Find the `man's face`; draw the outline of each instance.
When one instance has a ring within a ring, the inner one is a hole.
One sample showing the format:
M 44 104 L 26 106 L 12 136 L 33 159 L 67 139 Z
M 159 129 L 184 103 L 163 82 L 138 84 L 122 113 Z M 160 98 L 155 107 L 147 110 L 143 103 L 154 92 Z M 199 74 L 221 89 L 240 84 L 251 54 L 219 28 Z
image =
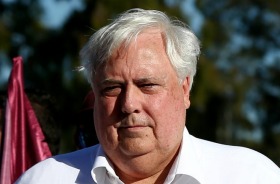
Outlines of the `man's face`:
M 115 52 L 108 62 L 103 66 L 99 68 L 94 80 L 94 93 L 95 97 L 94 108 L 94 120 L 96 132 L 100 142 L 105 152 L 113 162 L 122 162 L 122 159 L 127 159 L 150 154 L 155 155 L 159 158 L 170 154 L 174 154 L 179 148 L 185 123 L 185 110 L 190 106 L 189 97 L 189 83 L 187 78 L 180 84 L 174 69 L 173 69 L 165 52 L 165 47 L 162 36 L 158 30 L 154 29 L 148 30 L 140 34 L 137 39 L 130 44 L 127 49 L 121 48 Z

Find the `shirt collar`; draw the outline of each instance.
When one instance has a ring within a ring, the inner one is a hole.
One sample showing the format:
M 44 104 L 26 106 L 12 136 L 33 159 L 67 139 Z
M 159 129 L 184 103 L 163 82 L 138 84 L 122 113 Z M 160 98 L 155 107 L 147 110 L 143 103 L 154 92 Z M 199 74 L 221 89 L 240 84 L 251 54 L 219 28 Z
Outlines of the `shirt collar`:
M 204 181 L 204 177 L 202 168 L 201 163 L 201 153 L 194 143 L 193 138 L 189 133 L 187 129 L 188 128 L 185 128 L 183 134 L 183 138 L 179 153 L 169 173 L 167 180 L 174 180 L 175 177 L 181 175 L 188 177 L 192 177 L 200 183 L 205 183 Z
M 95 157 L 95 161 L 93 165 L 93 167 L 91 173 L 92 176 L 94 181 L 97 183 L 105 183 L 105 178 L 109 177 L 113 177 L 118 178 L 118 177 L 115 172 L 113 168 L 113 166 L 109 160 L 106 156 L 104 151 L 101 146 L 102 145 L 98 145 L 97 151 Z

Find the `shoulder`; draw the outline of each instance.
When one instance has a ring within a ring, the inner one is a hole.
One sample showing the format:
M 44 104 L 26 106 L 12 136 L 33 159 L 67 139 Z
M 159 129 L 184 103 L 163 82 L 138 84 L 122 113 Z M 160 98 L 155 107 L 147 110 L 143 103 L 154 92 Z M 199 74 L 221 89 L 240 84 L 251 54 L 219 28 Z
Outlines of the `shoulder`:
M 226 145 L 218 143 L 208 141 L 200 139 L 193 137 L 193 139 L 196 143 L 195 144 L 199 150 L 203 153 L 208 153 L 207 155 L 203 154 L 203 157 L 210 158 L 217 158 L 214 160 L 228 161 L 228 162 L 232 161 L 237 162 L 241 162 L 245 164 L 249 164 L 249 163 L 253 164 L 264 163 L 269 163 L 276 166 L 277 167 L 272 161 L 262 154 L 254 150 L 245 147 L 237 146 Z
M 202 160 L 203 168 L 213 176 L 218 176 L 222 175 L 235 177 L 234 180 L 242 179 L 240 180 L 242 181 L 246 180 L 249 183 L 258 183 L 261 181 L 266 181 L 266 183 L 280 183 L 280 171 L 279 167 L 268 158 L 262 154 L 258 152 L 248 148 L 236 146 L 232 146 L 220 144 L 204 140 L 199 139 L 192 137 L 198 151 L 200 159 Z
M 91 147 L 69 153 L 65 154 L 58 155 L 47 159 L 38 163 L 29 169 L 20 177 L 16 183 L 21 184 L 49 183 L 58 183 L 58 181 L 64 181 L 61 183 L 74 183 L 78 179 L 87 181 L 92 180 L 90 172 L 91 172 L 92 166 L 96 155 L 99 148 L 99 144 L 95 146 Z M 90 182 L 85 182 L 88 183 Z

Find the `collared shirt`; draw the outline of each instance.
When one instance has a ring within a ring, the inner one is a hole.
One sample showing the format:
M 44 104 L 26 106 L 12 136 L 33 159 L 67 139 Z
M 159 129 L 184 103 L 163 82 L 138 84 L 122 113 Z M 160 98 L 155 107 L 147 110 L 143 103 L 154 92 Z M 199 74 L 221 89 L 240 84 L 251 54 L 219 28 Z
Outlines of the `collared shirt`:
M 185 128 L 182 142 L 179 153 L 171 168 L 164 184 L 244 184 L 280 184 L 280 169 L 271 161 L 266 157 L 259 153 L 249 149 L 240 147 L 230 146 L 215 143 L 199 139 L 191 136 Z M 101 146 L 97 145 L 92 147 L 84 149 L 74 152 L 53 157 L 39 163 L 34 166 L 26 172 L 21 177 L 16 183 L 21 184 L 69 184 L 73 183 L 88 184 L 94 183 L 103 184 L 122 184 L 115 172 L 112 165 L 106 156 Z

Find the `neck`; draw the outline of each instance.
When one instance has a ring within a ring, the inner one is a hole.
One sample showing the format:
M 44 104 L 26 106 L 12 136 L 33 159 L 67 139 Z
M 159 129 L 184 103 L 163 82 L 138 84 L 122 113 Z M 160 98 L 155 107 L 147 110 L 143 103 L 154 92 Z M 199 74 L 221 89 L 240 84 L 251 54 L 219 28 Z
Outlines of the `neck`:
M 127 175 L 123 173 L 117 173 L 120 178 L 124 183 L 128 184 L 160 184 L 164 183 L 165 180 L 167 176 L 172 165 L 171 163 L 171 166 L 166 168 L 165 169 L 151 175 L 144 177 L 140 177 L 140 178 Z
M 179 151 L 179 147 L 176 152 L 169 156 L 164 160 L 159 161 L 156 159 L 148 159 L 144 157 L 142 158 L 135 158 L 131 160 L 133 161 L 126 160 L 125 165 L 128 167 L 116 167 L 115 165 L 115 169 L 116 173 L 123 182 L 127 184 L 160 184 L 164 183 L 165 180 L 174 162 L 177 157 Z

